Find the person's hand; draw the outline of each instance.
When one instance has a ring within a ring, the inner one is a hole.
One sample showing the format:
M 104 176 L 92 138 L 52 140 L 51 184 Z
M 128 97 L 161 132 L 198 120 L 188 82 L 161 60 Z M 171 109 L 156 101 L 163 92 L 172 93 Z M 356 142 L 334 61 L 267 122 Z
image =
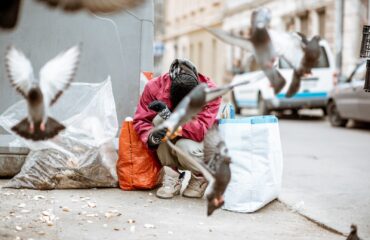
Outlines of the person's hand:
M 156 101 L 151 102 L 148 106 L 149 109 L 154 111 L 158 113 L 162 111 L 167 108 L 167 105 L 163 102 L 158 100 L 154 100 Z
M 152 102 L 148 105 L 148 108 L 158 113 L 161 118 L 165 120 L 166 120 L 170 117 L 171 113 L 171 112 L 165 103 L 161 101 L 157 100 L 156 100 Z
M 167 129 L 165 128 L 161 129 L 159 129 L 149 134 L 147 142 L 149 148 L 153 149 L 157 148 L 162 141 L 162 139 L 166 136 L 167 132 Z

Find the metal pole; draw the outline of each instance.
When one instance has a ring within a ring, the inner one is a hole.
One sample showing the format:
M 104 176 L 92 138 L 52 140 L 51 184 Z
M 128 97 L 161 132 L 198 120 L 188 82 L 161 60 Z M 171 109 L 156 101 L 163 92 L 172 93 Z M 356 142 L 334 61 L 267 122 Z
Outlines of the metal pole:
M 342 59 L 343 39 L 343 19 L 344 13 L 343 15 L 344 9 L 344 1 L 342 0 L 336 0 L 336 14 L 335 12 L 336 25 L 335 29 L 336 35 L 335 33 L 336 39 L 335 43 L 336 47 L 336 67 L 338 75 L 339 76 L 341 76 L 342 70 Z

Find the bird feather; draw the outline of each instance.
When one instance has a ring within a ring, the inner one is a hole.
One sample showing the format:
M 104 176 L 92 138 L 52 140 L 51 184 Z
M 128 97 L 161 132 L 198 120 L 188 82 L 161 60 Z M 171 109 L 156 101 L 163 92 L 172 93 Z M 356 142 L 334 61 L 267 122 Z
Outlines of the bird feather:
M 76 73 L 78 63 L 80 54 L 80 46 L 75 46 L 71 48 L 52 59 L 43 66 L 40 71 L 40 87 L 44 96 L 44 102 L 46 107 L 53 105 L 62 94 L 64 90 L 68 88 Z
M 46 4 L 51 7 L 56 7 L 61 8 L 66 11 L 76 11 L 84 9 L 94 13 L 106 13 L 115 12 L 123 10 L 127 10 L 142 4 L 145 0 L 38 0 L 38 1 Z
M 33 70 L 31 63 L 21 51 L 17 50 L 14 46 L 10 46 L 6 54 L 5 61 L 6 70 L 9 78 L 12 85 L 22 96 L 26 98 L 29 90 L 34 79 Z

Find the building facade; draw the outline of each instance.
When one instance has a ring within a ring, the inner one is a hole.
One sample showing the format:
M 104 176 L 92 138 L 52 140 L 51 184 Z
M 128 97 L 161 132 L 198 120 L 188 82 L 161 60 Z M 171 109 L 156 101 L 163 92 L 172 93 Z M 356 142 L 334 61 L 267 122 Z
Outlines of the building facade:
M 162 67 L 163 71 L 167 71 L 174 58 L 188 58 L 197 66 L 198 71 L 214 79 L 217 83 L 221 84 L 224 72 L 223 66 L 225 65 L 225 45 L 205 31 L 202 27 L 208 27 L 221 28 L 224 14 L 224 0 L 165 0 L 165 34 L 158 37 L 165 45 L 165 50 L 162 63 Z
M 284 31 L 300 31 L 309 37 L 319 35 L 328 41 L 335 55 L 336 49 L 336 22 L 338 21 L 336 13 L 338 5 L 336 0 L 217 0 L 164 0 L 165 18 L 164 34 L 159 37 L 164 43 L 164 55 L 162 63 L 163 70 L 167 69 L 174 57 L 185 57 L 191 59 L 198 67 L 200 71 L 212 77 L 220 84 L 230 80 L 230 73 L 236 73 L 235 69 L 239 69 L 243 59 L 245 53 L 241 49 L 227 45 L 216 39 L 204 30 L 201 26 L 220 28 L 237 35 L 247 36 L 252 12 L 257 9 L 263 7 L 269 8 L 272 13 L 271 28 Z M 362 34 L 362 25 L 368 24 L 369 0 L 344 0 L 343 25 L 343 38 L 342 59 L 344 72 L 349 70 L 359 61 L 359 53 Z
M 250 25 L 250 20 L 252 12 L 257 9 L 263 7 L 270 8 L 272 15 L 271 28 L 284 31 L 295 31 L 300 32 L 309 37 L 319 35 L 328 41 L 334 54 L 336 51 L 336 24 L 339 19 L 336 19 L 336 13 L 338 6 L 337 1 L 333 0 L 256 0 L 226 0 L 223 22 L 223 29 L 227 31 L 246 35 Z M 362 32 L 362 25 L 369 24 L 368 19 L 369 0 L 344 0 L 343 23 L 343 45 L 342 52 L 343 71 L 345 72 L 349 70 L 358 62 Z M 228 63 L 226 69 L 231 69 L 233 63 L 238 62 L 243 54 L 240 49 L 228 47 L 226 62 Z

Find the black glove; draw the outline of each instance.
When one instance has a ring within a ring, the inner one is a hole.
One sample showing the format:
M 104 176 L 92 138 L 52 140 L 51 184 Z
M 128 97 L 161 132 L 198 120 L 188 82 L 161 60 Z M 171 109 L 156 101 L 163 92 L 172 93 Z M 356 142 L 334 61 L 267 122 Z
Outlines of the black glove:
M 158 113 L 167 108 L 167 106 L 164 102 L 157 100 L 156 100 L 152 102 L 148 105 L 148 108 Z
M 147 142 L 149 148 L 153 149 L 157 148 L 162 141 L 161 140 L 166 136 L 167 130 L 165 127 L 164 129 L 160 129 L 153 132 L 149 134 Z
M 165 103 L 161 101 L 157 100 L 154 101 L 148 105 L 148 108 L 158 113 L 159 115 L 162 119 L 166 120 L 170 117 L 171 113 L 171 112 Z

